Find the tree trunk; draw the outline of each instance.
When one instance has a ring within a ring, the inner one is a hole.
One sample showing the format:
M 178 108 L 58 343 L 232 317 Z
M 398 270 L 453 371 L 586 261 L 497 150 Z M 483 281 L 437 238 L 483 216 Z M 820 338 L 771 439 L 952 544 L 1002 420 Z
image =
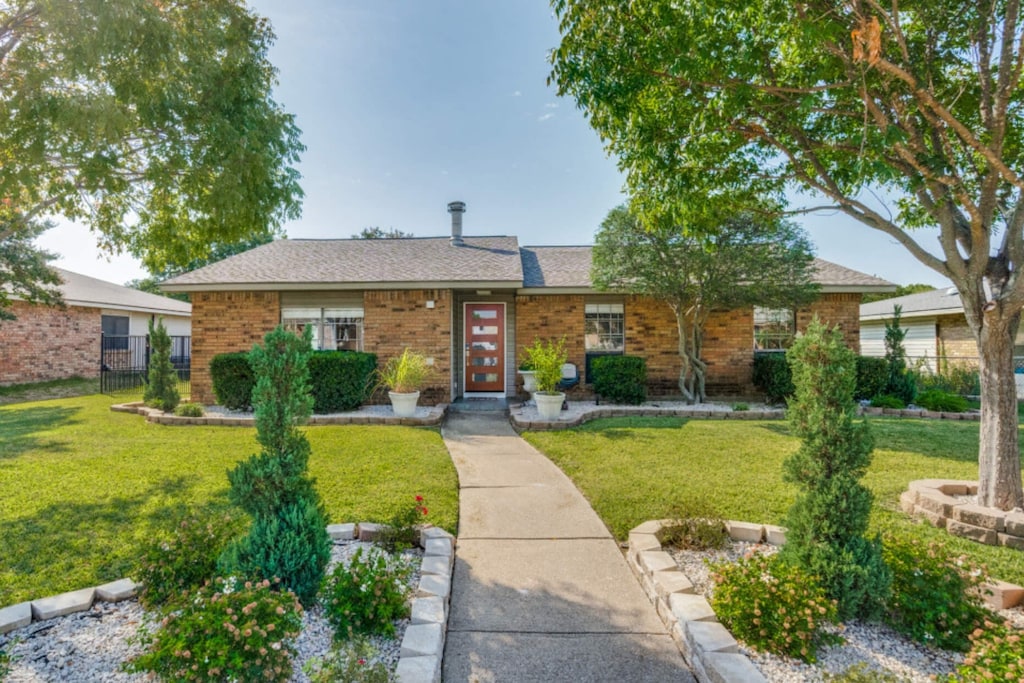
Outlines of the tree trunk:
M 977 335 L 981 392 L 981 406 L 978 505 L 1008 510 L 1024 507 L 1024 492 L 1022 488 L 1020 454 L 1018 442 L 1018 410 L 1013 355 L 1014 341 L 1017 325 L 1004 319 L 995 311 L 983 313 L 984 321 Z
M 689 351 L 689 332 L 685 316 L 685 311 L 680 308 L 673 306 L 673 310 L 676 316 L 678 340 L 678 351 L 681 361 L 680 374 L 678 384 L 681 393 L 688 404 L 692 404 L 696 402 L 694 391 L 694 369 Z
M 680 375 L 678 385 L 681 393 L 688 404 L 703 403 L 706 399 L 705 386 L 706 364 L 700 357 L 703 333 L 703 320 L 699 306 L 689 309 L 674 305 L 670 307 L 676 315 L 678 339 L 678 351 L 681 361 Z M 689 319 L 692 311 L 693 319 Z

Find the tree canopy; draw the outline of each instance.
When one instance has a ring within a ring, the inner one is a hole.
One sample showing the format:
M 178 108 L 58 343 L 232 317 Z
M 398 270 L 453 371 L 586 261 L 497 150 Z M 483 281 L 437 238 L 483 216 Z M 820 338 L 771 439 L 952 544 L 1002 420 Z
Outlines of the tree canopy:
M 970 4 L 956 0 L 914 0 L 890 4 L 869 0 L 768 0 L 752 3 L 718 0 L 685 1 L 553 0 L 563 38 L 552 54 L 553 74 L 561 94 L 573 96 L 627 173 L 628 185 L 641 205 L 680 203 L 692 211 L 764 195 L 779 197 L 794 186 L 893 239 L 920 261 L 953 281 L 958 288 L 981 356 L 982 402 L 979 498 L 982 504 L 1006 508 L 1023 506 L 1012 351 L 1024 298 L 1024 280 L 1018 276 L 1024 261 L 1024 113 L 1021 82 L 1024 59 L 1020 0 Z M 941 255 L 932 254 L 913 229 L 937 225 Z M 691 201 L 694 196 L 714 197 L 714 202 Z
M 364 228 L 357 234 L 352 237 L 362 239 L 392 239 L 413 237 L 413 233 L 407 233 L 395 228 L 384 229 L 378 226 Z
M 886 300 L 903 296 L 931 291 L 935 289 L 933 286 L 921 283 L 913 283 L 906 285 L 898 285 L 894 292 L 876 293 L 869 293 L 862 295 L 862 303 L 869 303 L 882 300 Z
M 237 242 L 256 232 L 274 231 L 286 220 L 299 216 L 302 193 L 294 166 L 303 147 L 293 119 L 271 96 L 277 74 L 266 56 L 274 37 L 267 21 L 251 12 L 242 0 L 79 0 L 28 0 L 0 5 L 0 198 L 10 206 L 11 219 L 0 224 L 0 242 L 26 234 L 38 220 L 54 214 L 87 224 L 106 251 L 133 253 L 153 273 L 209 255 L 210 244 Z
M 591 277 L 596 289 L 620 291 L 649 296 L 667 303 L 676 316 L 682 365 L 679 381 L 680 392 L 692 403 L 705 400 L 705 363 L 701 357 L 704 327 L 712 311 L 757 306 L 791 309 L 814 298 L 817 289 L 812 283 L 813 253 L 806 235 L 794 224 L 777 218 L 759 219 L 748 213 L 730 216 L 720 221 L 714 229 L 700 230 L 678 224 L 665 217 L 644 223 L 624 205 L 611 210 L 596 234 Z
M 11 299 L 15 298 L 50 305 L 59 305 L 63 303 L 59 289 L 60 279 L 57 273 L 46 264 L 54 256 L 37 248 L 34 243 L 36 237 L 51 226 L 46 223 L 34 221 L 24 225 L 17 231 L 11 231 L 0 239 L 0 321 L 15 319 L 14 315 L 11 311 Z M 1 222 L 0 231 L 4 230 Z

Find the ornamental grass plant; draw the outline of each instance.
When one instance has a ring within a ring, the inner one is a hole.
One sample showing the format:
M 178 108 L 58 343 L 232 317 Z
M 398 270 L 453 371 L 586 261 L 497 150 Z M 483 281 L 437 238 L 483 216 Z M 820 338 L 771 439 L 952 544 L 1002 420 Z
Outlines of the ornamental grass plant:
M 394 356 L 388 359 L 379 371 L 380 384 L 395 393 L 413 393 L 421 390 L 427 383 L 434 373 L 434 369 L 427 362 L 426 357 L 406 347 L 400 356 Z

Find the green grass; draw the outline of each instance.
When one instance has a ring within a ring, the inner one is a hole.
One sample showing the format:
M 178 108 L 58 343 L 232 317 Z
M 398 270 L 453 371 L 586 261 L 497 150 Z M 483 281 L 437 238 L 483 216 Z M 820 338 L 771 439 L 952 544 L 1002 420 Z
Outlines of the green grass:
M 969 409 L 976 410 L 980 410 L 981 404 L 980 400 L 974 400 L 968 399 L 968 405 Z M 1024 423 L 1024 401 L 1018 401 L 1018 418 Z
M 140 546 L 168 529 L 181 514 L 214 512 L 228 507 L 226 470 L 258 450 L 253 428 L 159 426 L 147 423 L 137 415 L 110 412 L 110 396 L 88 396 L 0 407 L 0 606 L 102 583 L 131 574 Z M 319 426 L 307 428 L 313 454 L 309 464 L 331 521 L 385 521 L 419 495 L 425 496 L 430 511 L 427 520 L 454 533 L 458 507 L 457 478 L 438 431 L 407 427 L 355 426 Z
M 576 429 L 559 432 L 534 432 L 523 435 L 530 443 L 545 453 L 571 477 L 618 539 L 626 539 L 629 530 L 646 520 L 664 518 L 675 500 L 702 500 L 711 504 L 723 518 L 782 525 L 797 489 L 782 481 L 782 461 L 799 446 L 784 422 L 687 420 L 667 418 L 618 418 L 594 421 Z M 943 531 L 913 521 L 898 510 L 898 497 L 911 480 L 929 478 L 977 479 L 978 423 L 913 420 L 871 419 L 876 446 L 872 464 L 863 482 L 875 493 L 872 529 L 940 541 L 988 566 L 993 576 L 1019 584 L 1024 583 L 1024 552 L 983 545 L 948 535 Z
M 72 378 L 54 380 L 32 383 L 28 383 L 0 386 L 0 405 L 21 402 L 46 400 L 50 399 L 95 394 L 99 392 L 99 378 L 94 378 L 72 377 Z

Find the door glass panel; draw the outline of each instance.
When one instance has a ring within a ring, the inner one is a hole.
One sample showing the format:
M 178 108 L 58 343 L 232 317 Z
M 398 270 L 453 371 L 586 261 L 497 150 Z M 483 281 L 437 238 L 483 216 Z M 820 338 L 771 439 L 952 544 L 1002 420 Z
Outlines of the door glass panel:
M 497 310 L 475 310 L 472 315 L 474 319 L 497 319 Z
M 489 351 L 497 351 L 497 342 L 472 342 L 472 350 Z
M 498 381 L 498 377 L 497 373 L 474 373 L 472 376 L 472 381 L 482 383 L 492 383 Z
M 498 335 L 498 326 L 472 326 L 472 335 Z
M 471 359 L 472 365 L 476 366 L 493 367 L 498 367 L 498 357 L 475 357 Z

